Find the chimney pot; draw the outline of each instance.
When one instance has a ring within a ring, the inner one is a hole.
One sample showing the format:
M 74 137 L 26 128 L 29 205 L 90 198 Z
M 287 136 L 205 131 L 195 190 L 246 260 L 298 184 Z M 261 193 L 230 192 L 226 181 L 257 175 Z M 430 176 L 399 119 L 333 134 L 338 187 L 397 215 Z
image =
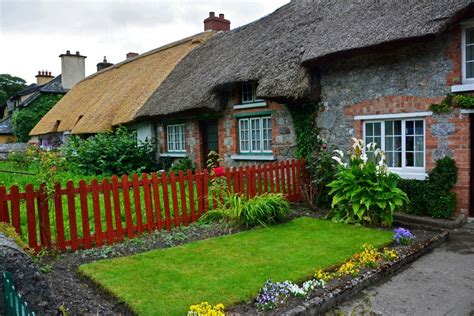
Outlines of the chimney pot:
M 230 29 L 230 21 L 224 18 L 224 14 L 222 13 L 219 14 L 219 17 L 215 17 L 215 12 L 210 11 L 212 12 L 209 12 L 209 17 L 204 20 L 204 29 L 205 31 L 209 30 L 218 31 L 229 31 Z
M 138 56 L 139 54 L 134 52 L 130 52 L 126 54 L 126 59 L 128 59 Z
M 40 75 L 41 71 L 38 71 L 38 77 Z
M 67 50 L 66 53 L 68 55 L 70 55 L 70 50 Z
M 76 51 L 76 55 L 80 55 L 79 51 Z

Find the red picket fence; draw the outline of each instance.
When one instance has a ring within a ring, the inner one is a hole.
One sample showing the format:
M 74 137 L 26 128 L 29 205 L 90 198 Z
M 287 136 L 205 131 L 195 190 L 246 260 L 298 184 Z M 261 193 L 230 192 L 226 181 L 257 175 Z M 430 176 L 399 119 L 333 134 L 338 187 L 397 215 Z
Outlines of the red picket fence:
M 100 182 L 93 179 L 89 185 L 81 179 L 77 188 L 70 180 L 63 189 L 58 183 L 50 200 L 42 188 L 35 190 L 32 184 L 25 185 L 25 192 L 20 192 L 18 186 L 12 186 L 8 193 L 4 186 L 0 186 L 0 222 L 10 223 L 23 238 L 28 241 L 29 247 L 38 251 L 44 248 L 56 247 L 60 250 L 88 248 L 110 244 L 140 235 L 145 231 L 161 230 L 188 224 L 197 221 L 202 213 L 216 206 L 216 201 L 209 195 L 209 182 L 212 177 L 206 170 L 193 173 L 189 169 L 186 173 L 172 174 L 168 176 L 164 173 L 142 174 L 141 179 L 136 173 L 130 178 L 126 175 L 121 177 L 113 176 Z M 300 185 L 302 177 L 303 162 L 298 160 L 265 164 L 256 166 L 225 169 L 224 177 L 228 188 L 233 194 L 246 194 L 249 198 L 265 192 L 283 193 L 289 201 L 301 201 L 302 197 Z

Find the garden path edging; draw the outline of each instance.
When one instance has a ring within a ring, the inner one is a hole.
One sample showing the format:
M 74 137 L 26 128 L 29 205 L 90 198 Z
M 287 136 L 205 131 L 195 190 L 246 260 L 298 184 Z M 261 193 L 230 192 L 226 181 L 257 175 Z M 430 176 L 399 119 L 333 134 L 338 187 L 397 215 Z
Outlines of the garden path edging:
M 452 229 L 461 228 L 465 224 L 466 220 L 466 216 L 463 214 L 461 214 L 454 219 L 440 219 L 422 216 L 418 216 L 410 214 L 395 212 L 394 215 L 394 221 L 396 224 L 407 225 L 413 227 L 417 227 L 424 228 L 431 227 L 445 229 Z
M 326 293 L 324 297 L 317 297 L 305 302 L 299 306 L 288 311 L 282 314 L 287 316 L 306 315 L 320 315 L 329 310 L 337 306 L 343 301 L 357 294 L 368 286 L 373 285 L 381 281 L 386 277 L 395 273 L 405 266 L 413 262 L 426 253 L 439 246 L 446 241 L 449 235 L 447 231 L 443 231 L 422 245 L 416 245 L 422 248 L 416 249 L 407 256 L 378 268 L 376 272 L 370 271 L 345 284 L 343 289 L 337 288 L 330 292 Z

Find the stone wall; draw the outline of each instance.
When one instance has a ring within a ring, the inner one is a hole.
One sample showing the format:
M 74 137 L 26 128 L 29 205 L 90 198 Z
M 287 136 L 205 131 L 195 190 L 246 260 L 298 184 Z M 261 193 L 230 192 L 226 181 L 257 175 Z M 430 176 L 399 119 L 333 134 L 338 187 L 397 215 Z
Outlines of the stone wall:
M 28 144 L 26 143 L 7 143 L 5 144 L 0 144 L 0 160 L 5 160 L 8 158 L 8 154 L 11 152 L 18 151 L 26 151 Z
M 34 311 L 38 315 L 55 315 L 59 305 L 54 299 L 49 285 L 42 276 L 33 262 L 30 256 L 25 253 L 13 240 L 8 238 L 0 232 L 0 271 L 7 271 L 12 273 L 15 287 L 18 292 L 28 304 L 30 307 L 30 311 Z M 5 315 L 4 307 L 5 309 L 4 292 L 3 277 L 0 277 L 0 315 Z
M 354 115 L 394 114 L 398 113 L 430 111 L 430 104 L 441 102 L 450 91 L 450 85 L 461 83 L 461 30 L 456 29 L 451 32 L 432 39 L 403 45 L 398 44 L 383 51 L 361 54 L 328 62 L 313 71 L 319 72 L 321 80 L 321 97 L 324 107 L 323 111 L 318 115 L 317 124 L 324 139 L 342 149 L 348 149 L 351 137 L 362 137 L 362 121 L 354 121 Z M 469 118 L 456 110 L 449 114 L 427 116 L 425 120 L 426 154 L 426 171 L 432 170 L 436 160 L 448 155 L 454 158 L 459 169 L 458 180 L 455 190 L 458 195 L 458 211 L 468 213 L 469 198 L 470 148 Z

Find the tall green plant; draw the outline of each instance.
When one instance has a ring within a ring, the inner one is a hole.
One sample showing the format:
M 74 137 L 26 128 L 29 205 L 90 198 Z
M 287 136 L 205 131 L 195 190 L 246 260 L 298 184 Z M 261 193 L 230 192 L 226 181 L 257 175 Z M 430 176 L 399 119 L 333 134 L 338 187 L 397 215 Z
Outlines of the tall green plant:
M 85 139 L 75 136 L 70 137 L 67 145 L 62 147 L 62 152 L 69 164 L 70 168 L 76 169 L 83 174 L 126 174 L 132 172 L 143 172 L 156 170 L 157 164 L 155 155 L 156 147 L 154 143 L 149 141 L 137 141 L 136 131 L 131 131 L 124 127 L 120 127 L 112 132 L 103 132 Z
M 353 138 L 353 144 L 349 155 L 350 157 L 348 162 L 344 162 L 344 155 L 342 151 L 336 151 L 336 155 L 332 158 L 339 163 L 337 178 L 328 185 L 331 189 L 330 194 L 333 198 L 332 203 L 333 210 L 332 215 L 333 220 L 347 223 L 383 225 L 388 226 L 392 224 L 393 220 L 393 212 L 401 207 L 408 202 L 407 195 L 396 186 L 399 178 L 396 174 L 390 173 L 385 163 L 385 154 L 377 148 L 374 152 L 375 159 L 370 161 L 364 151 L 364 145 L 362 140 Z M 376 144 L 370 144 L 366 147 L 368 151 L 373 151 Z

